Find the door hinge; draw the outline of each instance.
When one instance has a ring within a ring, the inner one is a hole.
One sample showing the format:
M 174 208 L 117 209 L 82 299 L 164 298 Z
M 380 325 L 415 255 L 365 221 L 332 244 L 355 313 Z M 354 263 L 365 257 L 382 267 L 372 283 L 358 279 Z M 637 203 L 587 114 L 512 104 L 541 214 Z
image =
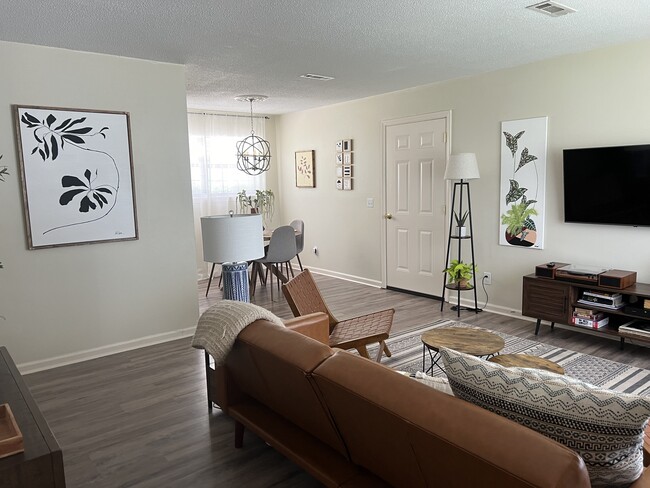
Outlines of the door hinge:
M 445 143 L 446 145 L 447 141 L 447 132 L 443 132 L 443 143 Z

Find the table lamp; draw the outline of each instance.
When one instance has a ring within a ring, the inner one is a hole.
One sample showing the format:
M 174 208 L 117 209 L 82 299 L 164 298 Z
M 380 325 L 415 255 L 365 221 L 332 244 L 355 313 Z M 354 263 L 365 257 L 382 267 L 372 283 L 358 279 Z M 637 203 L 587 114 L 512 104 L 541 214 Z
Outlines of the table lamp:
M 235 214 L 231 211 L 229 215 L 225 215 L 201 217 L 201 224 L 204 261 L 222 264 L 223 289 L 223 299 L 250 302 L 248 271 L 248 261 L 264 257 L 263 231 L 262 216 L 258 214 Z

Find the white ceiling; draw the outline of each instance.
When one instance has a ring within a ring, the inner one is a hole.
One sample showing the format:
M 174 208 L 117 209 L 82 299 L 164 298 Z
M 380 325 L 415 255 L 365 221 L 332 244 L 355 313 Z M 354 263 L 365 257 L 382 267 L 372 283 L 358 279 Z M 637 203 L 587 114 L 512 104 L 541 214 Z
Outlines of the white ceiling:
M 562 2 L 578 12 L 555 18 L 523 8 L 536 0 L 102 0 L 0 0 L 0 40 L 42 45 L 183 64 L 187 67 L 188 107 L 246 112 L 249 106 L 233 99 L 237 94 L 268 94 L 269 100 L 255 104 L 254 111 L 274 114 L 290 112 L 524 64 L 569 53 L 650 38 L 650 0 L 567 0 Z M 298 77 L 305 72 L 335 76 L 333 82 L 309 81 Z

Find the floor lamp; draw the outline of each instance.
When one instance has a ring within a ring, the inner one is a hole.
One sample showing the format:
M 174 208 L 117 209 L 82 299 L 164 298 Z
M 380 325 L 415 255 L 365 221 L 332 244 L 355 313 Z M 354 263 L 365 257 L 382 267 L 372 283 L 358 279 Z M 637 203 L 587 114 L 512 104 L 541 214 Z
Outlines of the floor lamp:
M 223 287 L 223 299 L 250 302 L 248 271 L 248 261 L 264 257 L 262 214 L 234 214 L 230 211 L 230 215 L 201 217 L 202 238 L 204 261 L 213 263 L 210 279 L 209 287 L 214 269 L 214 263 L 221 263 L 222 267 Z
M 458 250 L 457 259 L 461 262 L 463 239 L 469 239 L 471 247 L 471 264 L 475 265 L 473 234 L 472 215 L 469 180 L 480 178 L 476 155 L 472 153 L 460 153 L 451 155 L 444 176 L 445 180 L 455 180 L 453 189 L 450 216 L 449 231 L 445 266 L 445 270 L 449 265 L 452 238 L 458 241 Z M 455 308 L 459 318 L 461 309 L 479 312 L 476 287 L 476 274 L 472 272 L 473 286 L 464 290 L 473 289 L 474 299 L 474 308 L 461 308 L 460 303 L 460 295 L 463 290 L 460 285 L 452 286 L 446 284 L 446 276 L 443 276 L 443 293 L 441 307 L 441 312 L 444 306 L 446 289 L 457 290 L 457 304 Z M 463 216 L 463 194 L 465 190 L 467 195 L 467 209 L 469 221 L 469 235 L 461 237 L 459 228 L 458 235 L 453 235 L 453 228 L 454 214 L 458 196 L 458 216 Z

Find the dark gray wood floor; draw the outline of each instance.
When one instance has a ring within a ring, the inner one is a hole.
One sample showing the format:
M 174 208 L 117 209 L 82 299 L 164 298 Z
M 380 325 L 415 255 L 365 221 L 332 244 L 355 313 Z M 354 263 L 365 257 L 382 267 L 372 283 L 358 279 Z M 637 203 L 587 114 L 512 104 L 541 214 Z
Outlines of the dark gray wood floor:
M 188 488 L 244 486 L 249 487 L 319 487 L 316 481 L 254 436 L 246 433 L 244 449 L 234 449 L 233 423 L 217 410 L 208 414 L 205 390 L 202 352 L 190 348 L 190 338 L 175 341 L 29 375 L 25 379 L 63 449 L 67 487 L 177 487 Z M 396 308 L 394 331 L 411 329 L 441 318 L 456 319 L 456 313 L 447 309 L 440 313 L 440 301 L 375 288 L 317 275 L 316 279 L 333 313 L 341 318 L 389 307 Z M 533 336 L 534 323 L 516 318 L 487 313 L 461 312 L 462 321 L 594 355 L 650 369 L 650 349 L 631 345 L 621 352 L 617 342 L 544 326 L 538 337 Z M 291 312 L 283 297 L 271 303 L 268 287 L 258 287 L 254 303 L 269 309 L 282 318 L 291 318 Z M 208 298 L 204 298 L 206 283 L 201 282 L 198 291 L 201 312 L 220 300 L 221 296 L 215 282 Z

